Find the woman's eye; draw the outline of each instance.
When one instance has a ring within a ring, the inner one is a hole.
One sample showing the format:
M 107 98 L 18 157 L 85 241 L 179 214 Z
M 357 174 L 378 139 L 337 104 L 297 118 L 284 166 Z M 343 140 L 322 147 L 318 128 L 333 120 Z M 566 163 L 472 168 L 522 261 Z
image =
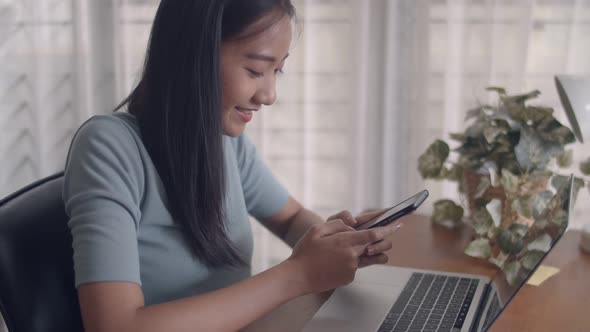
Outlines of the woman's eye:
M 247 69 L 247 70 L 251 76 L 258 78 L 259 77 L 263 77 L 264 75 L 263 73 L 259 72 L 256 71 L 251 69 Z

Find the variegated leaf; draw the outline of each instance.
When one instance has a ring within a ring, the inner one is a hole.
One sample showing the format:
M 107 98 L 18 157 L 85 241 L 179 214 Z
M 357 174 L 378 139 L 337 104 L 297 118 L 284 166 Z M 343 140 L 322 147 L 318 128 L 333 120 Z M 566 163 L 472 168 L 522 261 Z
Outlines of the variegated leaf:
M 488 239 L 483 238 L 479 238 L 474 240 L 466 247 L 464 253 L 472 257 L 487 259 L 491 254 L 491 247 Z

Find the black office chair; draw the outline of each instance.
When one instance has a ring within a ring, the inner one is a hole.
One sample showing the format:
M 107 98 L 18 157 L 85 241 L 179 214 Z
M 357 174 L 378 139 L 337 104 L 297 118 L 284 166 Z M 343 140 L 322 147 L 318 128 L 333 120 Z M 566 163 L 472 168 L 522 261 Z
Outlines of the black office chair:
M 40 180 L 16 192 L 0 201 L 0 311 L 10 332 L 55 332 L 83 331 L 83 327 L 78 303 L 77 292 L 74 286 L 74 276 L 72 254 L 72 239 L 67 223 L 68 218 L 65 212 L 61 194 L 63 181 L 63 172 Z

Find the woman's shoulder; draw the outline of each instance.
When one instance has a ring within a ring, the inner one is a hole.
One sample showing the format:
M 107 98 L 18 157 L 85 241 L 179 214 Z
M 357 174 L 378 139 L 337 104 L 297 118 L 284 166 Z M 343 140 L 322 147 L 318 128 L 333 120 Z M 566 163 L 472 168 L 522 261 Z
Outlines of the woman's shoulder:
M 93 134 L 118 138 L 125 136 L 139 136 L 139 129 L 137 121 L 133 115 L 121 112 L 115 112 L 108 114 L 94 115 L 81 125 L 75 136 Z
M 77 158 L 88 155 L 95 155 L 104 158 L 116 158 L 122 160 L 127 160 L 134 159 L 140 162 L 142 158 L 140 153 L 144 150 L 139 133 L 139 129 L 134 116 L 128 113 L 116 112 L 115 113 L 100 115 L 95 115 L 82 124 L 74 135 L 68 154 L 68 160 L 72 158 Z
M 96 115 L 90 118 L 80 126 L 73 139 L 72 144 L 82 144 L 97 148 L 106 147 L 113 149 L 121 148 L 122 149 L 137 149 L 141 142 L 140 133 L 137 121 L 133 115 L 127 113 L 117 112 L 101 115 Z
M 133 193 L 137 201 L 141 199 L 144 188 L 144 182 L 145 168 L 142 144 L 133 126 L 133 120 L 128 118 L 128 115 L 114 113 L 110 114 L 93 116 L 81 125 L 72 140 L 67 156 L 65 166 L 64 198 L 70 197 L 72 192 L 83 190 L 87 187 L 98 187 L 102 186 L 110 188 L 115 184 L 119 184 L 118 190 L 125 188 Z

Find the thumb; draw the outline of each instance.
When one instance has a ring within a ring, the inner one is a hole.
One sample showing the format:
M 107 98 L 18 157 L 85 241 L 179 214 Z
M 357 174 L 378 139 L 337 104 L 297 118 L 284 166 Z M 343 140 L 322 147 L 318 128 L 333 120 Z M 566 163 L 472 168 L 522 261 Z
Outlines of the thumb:
M 357 223 L 357 222 L 349 210 L 344 210 L 332 216 L 331 216 L 327 219 L 328 221 L 336 219 L 339 219 L 343 221 L 347 226 L 354 227 Z
M 318 225 L 316 234 L 320 237 L 328 236 L 337 233 L 350 231 L 354 231 L 354 229 L 345 224 L 342 220 L 338 219 L 334 219 Z

